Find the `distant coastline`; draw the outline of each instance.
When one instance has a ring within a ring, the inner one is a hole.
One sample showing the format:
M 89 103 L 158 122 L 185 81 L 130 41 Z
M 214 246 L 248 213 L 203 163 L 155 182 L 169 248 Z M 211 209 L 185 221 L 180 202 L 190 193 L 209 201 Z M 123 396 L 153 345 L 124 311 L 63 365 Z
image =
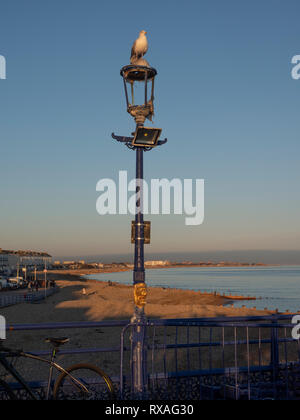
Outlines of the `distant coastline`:
M 134 265 L 129 263 L 116 263 L 106 264 L 96 263 L 84 264 L 75 262 L 68 267 L 60 266 L 50 272 L 54 274 L 61 274 L 79 277 L 92 274 L 110 273 L 126 271 L 131 271 L 134 267 Z M 197 267 L 206 268 L 233 268 L 237 267 L 241 268 L 246 267 L 266 267 L 270 265 L 261 263 L 253 263 L 227 262 L 221 262 L 217 263 L 209 262 L 201 262 L 197 263 L 187 262 L 179 262 L 157 261 L 156 265 L 154 260 L 149 262 L 145 261 L 145 269 L 159 269 L 182 268 L 193 268 Z
M 253 267 L 268 266 L 268 264 L 260 263 L 255 263 L 229 262 L 224 261 L 216 263 L 212 262 L 201 262 L 197 263 L 189 262 L 176 262 L 163 265 L 145 265 L 145 268 L 179 268 L 200 267 L 204 267 L 204 268 L 208 267 L 212 268 L 217 267 Z

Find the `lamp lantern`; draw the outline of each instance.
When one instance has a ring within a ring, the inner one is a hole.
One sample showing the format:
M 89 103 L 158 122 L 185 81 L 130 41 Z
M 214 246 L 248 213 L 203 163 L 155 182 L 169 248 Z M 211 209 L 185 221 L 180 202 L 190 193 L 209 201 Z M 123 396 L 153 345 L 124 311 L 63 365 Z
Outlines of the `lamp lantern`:
M 123 79 L 126 100 L 127 108 L 127 112 L 133 117 L 134 117 L 137 124 L 143 124 L 147 117 L 151 122 L 154 111 L 154 82 L 157 71 L 152 67 L 136 65 L 127 65 L 122 68 L 120 72 Z M 142 88 L 142 96 L 143 100 L 141 104 L 136 103 L 137 93 Z M 130 86 L 130 92 L 128 92 L 128 86 Z M 152 86 L 148 90 L 148 85 Z M 149 91 L 151 92 L 149 96 Z

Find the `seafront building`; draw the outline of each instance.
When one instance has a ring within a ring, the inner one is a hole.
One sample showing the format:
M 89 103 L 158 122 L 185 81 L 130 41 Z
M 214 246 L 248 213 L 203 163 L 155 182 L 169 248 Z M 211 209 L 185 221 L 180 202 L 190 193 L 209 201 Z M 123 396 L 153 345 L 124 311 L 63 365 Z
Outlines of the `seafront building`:
M 171 265 L 171 262 L 169 261 L 164 261 L 158 260 L 160 261 L 145 261 L 145 266 L 167 266 Z
M 21 270 L 25 269 L 29 272 L 34 270 L 35 268 L 38 270 L 43 270 L 45 267 L 48 268 L 52 265 L 52 258 L 49 254 L 44 252 L 26 251 L 18 250 L 20 251 L 4 250 L 0 248 L 0 273 L 4 275 L 11 275 L 15 274 L 19 271 L 21 275 Z

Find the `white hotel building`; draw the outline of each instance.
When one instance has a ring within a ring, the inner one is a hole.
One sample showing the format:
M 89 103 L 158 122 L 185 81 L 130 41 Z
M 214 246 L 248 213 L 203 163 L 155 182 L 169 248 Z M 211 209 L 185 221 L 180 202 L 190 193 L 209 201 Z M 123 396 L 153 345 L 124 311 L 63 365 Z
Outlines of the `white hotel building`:
M 21 275 L 21 270 L 24 268 L 29 272 L 34 270 L 35 268 L 38 270 L 43 270 L 45 267 L 48 268 L 52 265 L 52 257 L 48 254 L 43 252 L 25 251 L 20 251 L 2 250 L 0 247 L 0 274 L 7 275 L 11 275 L 16 274 L 19 269 Z

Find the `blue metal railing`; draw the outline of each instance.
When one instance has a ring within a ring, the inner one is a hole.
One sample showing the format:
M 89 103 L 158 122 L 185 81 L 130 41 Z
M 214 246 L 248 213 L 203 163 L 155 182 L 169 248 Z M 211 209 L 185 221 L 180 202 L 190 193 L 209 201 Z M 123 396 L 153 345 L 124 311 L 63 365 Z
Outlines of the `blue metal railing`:
M 18 293 L 14 293 L 10 294 L 5 292 L 0 294 L 0 307 L 5 307 L 21 303 L 31 303 L 40 301 L 52 295 L 58 291 L 58 288 L 54 287 L 55 288 L 50 288 L 43 290 L 43 289 L 39 291 L 35 292 L 26 290 L 20 291 Z
M 283 398 L 288 399 L 300 394 L 300 342 L 293 339 L 290 331 L 294 326 L 291 322 L 291 316 L 273 315 L 274 316 L 197 319 L 178 319 L 149 321 L 147 325 L 148 331 L 148 351 L 151 369 L 148 370 L 151 387 L 150 394 L 160 398 L 184 398 L 188 399 L 192 396 L 197 399 L 206 398 L 210 399 L 217 398 L 225 399 L 231 397 L 236 399 L 243 398 Z M 126 393 L 121 370 L 120 381 L 121 397 Z M 124 328 L 122 336 L 123 344 L 125 332 L 133 326 L 129 325 Z M 171 378 L 175 379 L 175 385 L 170 387 Z M 157 367 L 159 358 L 161 370 Z M 182 341 L 182 331 L 186 332 Z M 298 381 L 299 387 L 292 385 Z M 123 356 L 121 349 L 121 361 Z M 168 339 L 171 334 L 172 340 Z
M 226 399 L 231 398 L 260 399 L 264 398 L 285 399 L 294 398 L 300 390 L 297 384 L 300 380 L 300 342 L 293 340 L 291 333 L 291 315 L 274 315 L 261 317 L 205 318 L 150 320 L 146 323 L 147 333 L 148 365 L 148 398 L 179 399 Z M 113 377 L 120 398 L 126 399 L 131 397 L 131 387 L 130 366 L 132 359 L 132 348 L 130 335 L 133 325 L 124 320 L 119 321 L 85 322 L 33 324 L 22 324 L 7 326 L 7 330 L 12 332 L 23 331 L 110 328 L 122 328 L 119 344 L 108 347 L 78 348 L 61 350 L 60 355 L 74 355 L 92 353 L 120 353 L 120 374 Z M 32 353 L 45 356 L 49 351 L 38 351 Z M 35 378 L 37 387 L 39 378 Z

